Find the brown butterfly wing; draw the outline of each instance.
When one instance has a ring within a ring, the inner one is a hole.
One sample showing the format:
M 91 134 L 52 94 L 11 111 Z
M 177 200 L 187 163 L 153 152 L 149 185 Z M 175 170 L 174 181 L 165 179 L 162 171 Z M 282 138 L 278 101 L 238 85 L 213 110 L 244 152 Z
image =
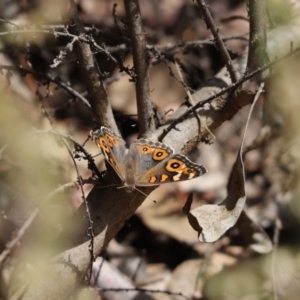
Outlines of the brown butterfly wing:
M 105 127 L 101 127 L 98 133 L 96 134 L 95 141 L 97 145 L 100 149 L 106 160 L 112 167 L 116 172 L 123 182 L 124 180 L 125 173 L 124 168 L 124 160 L 126 153 L 127 147 L 126 149 L 125 141 L 120 137 L 113 133 L 112 131 Z
M 129 151 L 138 157 L 139 164 L 137 165 L 136 184 L 138 186 L 149 186 L 158 185 L 164 183 L 174 182 L 188 180 L 198 177 L 206 173 L 208 171 L 204 166 L 194 163 L 184 156 L 179 154 L 174 154 L 174 150 L 165 144 L 161 143 L 144 140 L 138 140 L 132 144 Z

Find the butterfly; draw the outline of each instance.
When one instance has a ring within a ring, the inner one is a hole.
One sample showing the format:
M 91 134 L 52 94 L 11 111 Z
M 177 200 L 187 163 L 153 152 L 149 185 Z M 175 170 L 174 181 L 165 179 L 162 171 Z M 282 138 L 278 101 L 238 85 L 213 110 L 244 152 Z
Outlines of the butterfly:
M 154 186 L 166 183 L 188 180 L 201 176 L 208 171 L 204 166 L 194 163 L 184 156 L 179 154 L 175 154 L 173 149 L 165 144 L 144 139 L 135 140 L 128 149 L 124 140 L 106 127 L 101 127 L 100 130 L 93 131 L 93 137 L 97 145 L 100 149 L 106 160 L 110 164 L 122 181 L 126 192 L 134 192 L 136 186 L 143 187 Z

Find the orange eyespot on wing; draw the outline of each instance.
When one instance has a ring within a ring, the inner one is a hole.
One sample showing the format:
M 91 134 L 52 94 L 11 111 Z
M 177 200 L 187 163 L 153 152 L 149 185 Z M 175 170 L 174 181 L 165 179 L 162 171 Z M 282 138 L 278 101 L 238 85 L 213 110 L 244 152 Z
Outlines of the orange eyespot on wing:
M 197 170 L 193 168 L 185 167 L 187 168 L 185 168 L 182 170 L 184 174 L 189 175 L 198 173 L 197 172 Z
M 189 160 L 185 157 L 181 155 L 177 154 L 174 157 L 168 160 L 165 166 L 166 171 L 171 172 L 172 176 L 171 177 L 173 181 L 180 181 L 192 179 L 200 176 L 206 173 L 207 171 L 205 167 L 201 165 L 198 165 Z
M 95 140 L 96 142 L 96 143 L 100 149 L 104 152 L 109 153 L 110 151 L 110 149 L 106 142 L 106 140 L 102 137 L 99 138 Z
M 153 163 L 154 162 L 159 162 L 165 159 L 170 156 L 174 152 L 172 148 L 169 147 L 164 144 L 157 142 L 149 141 L 145 139 L 139 139 L 141 140 L 137 140 L 134 144 L 136 148 L 140 154 L 152 154 Z
M 104 137 L 109 145 L 111 147 L 115 147 L 119 145 L 120 143 L 120 141 L 113 136 L 106 132 L 105 134 L 104 132 Z
M 166 165 L 166 170 L 170 172 L 176 172 L 181 171 L 186 168 L 186 166 L 184 162 L 175 158 L 173 158 L 169 160 L 168 161 Z
M 158 148 L 156 149 L 155 149 L 153 153 L 152 158 L 157 161 L 161 161 L 163 160 L 170 155 L 169 151 L 165 150 L 167 149 Z
M 150 146 L 146 145 L 138 145 L 136 146 L 139 152 L 144 154 L 148 154 L 153 152 L 153 150 Z

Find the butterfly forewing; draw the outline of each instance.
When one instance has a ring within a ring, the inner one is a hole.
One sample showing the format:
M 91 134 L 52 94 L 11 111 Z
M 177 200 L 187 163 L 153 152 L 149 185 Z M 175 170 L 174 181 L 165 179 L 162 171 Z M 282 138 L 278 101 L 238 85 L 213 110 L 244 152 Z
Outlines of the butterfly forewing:
M 95 141 L 98 147 L 99 147 L 108 163 L 111 165 L 118 175 L 123 181 L 125 173 L 123 166 L 123 163 L 126 152 L 126 148 L 125 141 L 120 137 L 113 133 L 106 127 L 101 127 L 99 136 L 95 138 Z

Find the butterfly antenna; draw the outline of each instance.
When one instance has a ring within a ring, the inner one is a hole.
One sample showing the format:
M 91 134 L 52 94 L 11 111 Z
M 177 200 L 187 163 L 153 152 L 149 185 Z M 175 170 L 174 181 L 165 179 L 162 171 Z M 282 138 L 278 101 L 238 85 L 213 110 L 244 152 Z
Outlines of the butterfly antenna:
M 145 196 L 148 197 L 148 195 L 143 192 L 139 189 L 135 187 L 133 188 Z M 127 186 L 119 186 L 121 187 L 117 187 L 117 189 L 127 188 L 125 187 Z
M 116 186 L 119 184 L 110 184 L 112 185 L 98 186 L 96 187 L 99 189 L 105 188 L 109 187 Z
M 147 194 L 143 192 L 139 189 L 135 187 L 134 187 L 136 190 L 145 196 L 148 197 L 148 195 Z
M 121 186 L 117 187 L 117 189 L 127 188 L 125 187 L 127 186 Z

